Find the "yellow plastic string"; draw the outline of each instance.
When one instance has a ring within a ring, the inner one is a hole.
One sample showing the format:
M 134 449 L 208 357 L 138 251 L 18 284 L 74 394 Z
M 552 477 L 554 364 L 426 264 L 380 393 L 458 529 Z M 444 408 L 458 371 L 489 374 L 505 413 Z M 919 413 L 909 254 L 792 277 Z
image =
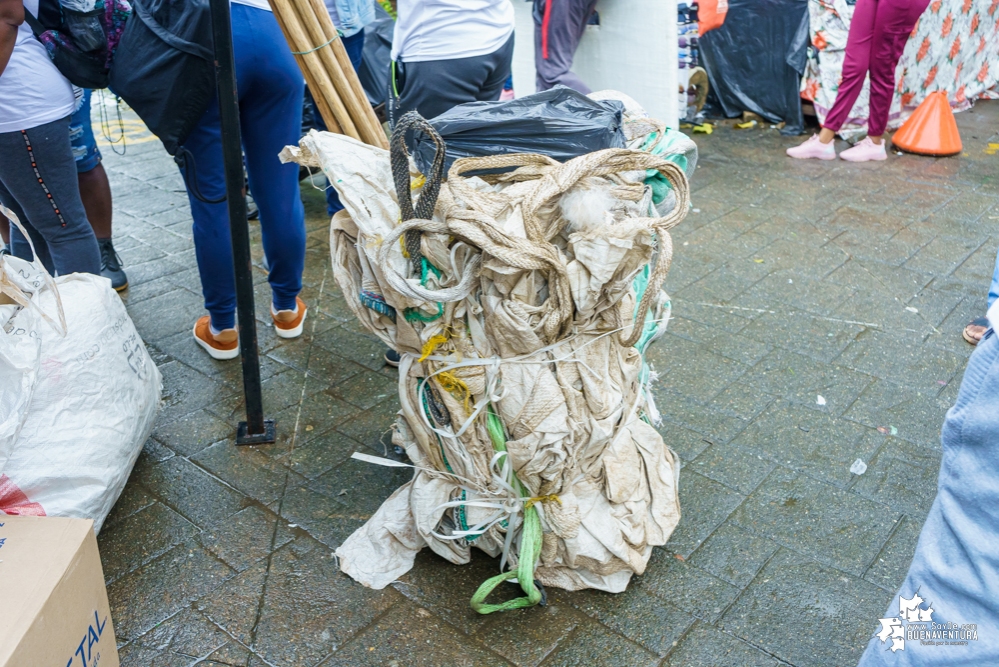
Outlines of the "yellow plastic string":
M 440 344 L 442 344 L 448 341 L 449 337 L 446 333 L 441 333 L 433 336 L 422 346 L 421 355 L 417 362 L 422 362 L 428 358 Z
M 399 239 L 399 243 L 401 248 L 402 255 L 407 259 L 411 258 L 405 244 L 405 236 L 401 236 Z
M 426 178 L 422 173 L 414 179 L 412 179 L 410 186 L 412 191 L 421 188 L 426 184 Z
M 536 502 L 556 502 L 560 505 L 562 505 L 561 501 L 557 494 L 549 494 L 547 495 L 529 498 L 525 503 L 524 507 L 525 511 L 533 506 Z
M 442 372 L 435 375 L 441 387 L 453 395 L 457 392 L 460 393 L 466 415 L 472 413 L 471 404 L 471 399 L 472 395 L 466 383 L 450 372 Z

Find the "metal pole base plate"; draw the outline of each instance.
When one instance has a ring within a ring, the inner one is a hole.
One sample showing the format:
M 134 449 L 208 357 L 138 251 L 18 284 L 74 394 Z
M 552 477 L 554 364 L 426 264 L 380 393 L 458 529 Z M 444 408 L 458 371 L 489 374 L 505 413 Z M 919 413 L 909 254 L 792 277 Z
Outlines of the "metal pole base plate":
M 276 429 L 274 420 L 264 420 L 264 432 L 257 434 L 248 434 L 247 422 L 243 421 L 239 422 L 236 437 L 236 445 L 257 445 L 274 443 L 276 440 Z

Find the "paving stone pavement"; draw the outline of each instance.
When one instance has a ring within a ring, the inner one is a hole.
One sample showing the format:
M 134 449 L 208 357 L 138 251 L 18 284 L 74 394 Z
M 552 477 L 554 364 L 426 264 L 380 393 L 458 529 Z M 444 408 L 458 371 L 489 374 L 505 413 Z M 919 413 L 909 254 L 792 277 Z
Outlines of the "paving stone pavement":
M 966 153 L 946 160 L 893 155 L 885 163 L 793 162 L 782 151 L 797 141 L 772 131 L 719 131 L 694 137 L 702 150 L 688 219 L 675 230 L 675 260 L 666 286 L 675 301 L 669 332 L 649 354 L 662 379 L 657 389 L 664 438 L 684 461 L 679 480 L 683 518 L 667 547 L 656 549 L 647 570 L 622 594 L 550 591 L 548 607 L 478 618 L 467 604 L 479 582 L 496 572 L 496 562 L 480 554 L 461 568 L 424 551 L 411 572 L 383 591 L 365 589 L 339 572 L 331 553 L 407 476 L 406 472 L 367 465 L 347 458 L 355 450 L 382 455 L 396 407 L 394 370 L 383 366 L 381 345 L 355 323 L 331 277 L 323 195 L 303 181 L 309 229 L 304 298 L 311 308 L 304 337 L 280 341 L 267 324 L 268 292 L 256 224 L 252 225 L 266 412 L 278 420 L 278 444 L 237 450 L 232 439 L 242 408 L 239 362 L 213 362 L 191 340 L 190 327 L 203 311 L 186 199 L 176 168 L 157 141 L 132 127 L 124 156 L 102 147 L 114 194 L 116 242 L 132 284 L 123 298 L 164 377 L 164 406 L 131 478 L 99 538 L 123 666 L 341 666 L 480 665 L 848 666 L 855 663 L 906 569 L 934 493 L 940 454 L 938 428 L 955 397 L 970 348 L 959 336 L 964 323 L 982 313 L 999 237 L 999 156 L 983 152 L 999 125 L 999 103 L 983 103 L 958 117 Z M 858 457 L 870 466 L 862 477 L 848 471 Z

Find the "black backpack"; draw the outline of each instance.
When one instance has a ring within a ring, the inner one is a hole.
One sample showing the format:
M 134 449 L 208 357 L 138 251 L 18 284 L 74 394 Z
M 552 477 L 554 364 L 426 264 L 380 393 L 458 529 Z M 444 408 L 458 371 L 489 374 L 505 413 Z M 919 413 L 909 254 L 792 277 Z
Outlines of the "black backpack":
M 67 2 L 63 4 L 58 0 L 40 0 L 37 17 L 25 10 L 25 20 L 38 40 L 44 45 L 50 58 L 62 74 L 73 84 L 82 88 L 99 89 L 108 87 L 108 75 L 114 55 L 131 13 L 131 8 L 126 0 L 94 0 L 91 7 L 84 10 L 77 5 L 92 4 L 85 2 Z
M 193 128 L 204 114 L 214 97 L 216 88 L 211 17 L 208 0 L 133 0 L 133 18 L 128 22 L 117 49 L 110 73 L 110 88 L 136 112 L 152 133 L 158 137 L 172 156 L 184 155 L 181 146 Z

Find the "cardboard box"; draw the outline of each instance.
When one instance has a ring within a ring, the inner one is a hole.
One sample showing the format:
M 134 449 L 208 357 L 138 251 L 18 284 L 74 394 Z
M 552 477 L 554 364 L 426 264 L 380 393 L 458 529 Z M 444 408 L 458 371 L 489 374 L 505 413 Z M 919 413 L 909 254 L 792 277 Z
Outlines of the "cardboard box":
M 8 516 L 0 513 L 0 661 L 0 667 L 120 667 L 101 563 L 91 520 L 66 518 Z

